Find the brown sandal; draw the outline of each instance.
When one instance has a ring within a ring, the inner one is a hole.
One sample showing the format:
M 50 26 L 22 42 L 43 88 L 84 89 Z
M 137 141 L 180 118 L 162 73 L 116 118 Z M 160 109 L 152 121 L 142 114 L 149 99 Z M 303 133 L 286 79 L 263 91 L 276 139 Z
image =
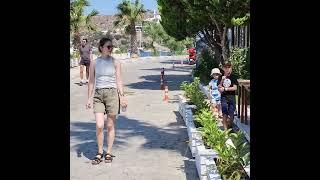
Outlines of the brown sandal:
M 113 159 L 114 156 L 115 158 L 115 156 L 109 153 L 106 153 L 105 158 L 105 163 L 111 163 Z
M 92 161 L 92 165 L 97 165 L 102 162 L 103 154 L 101 153 L 97 153 L 95 157 Z

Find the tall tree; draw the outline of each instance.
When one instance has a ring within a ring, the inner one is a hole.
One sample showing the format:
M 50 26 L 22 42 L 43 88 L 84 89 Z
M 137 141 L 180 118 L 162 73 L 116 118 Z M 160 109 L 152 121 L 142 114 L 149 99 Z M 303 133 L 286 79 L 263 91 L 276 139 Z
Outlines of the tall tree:
M 153 51 L 154 54 L 156 54 L 156 49 L 154 45 L 155 42 L 159 43 L 161 40 L 162 33 L 164 33 L 164 31 L 161 25 L 154 22 L 147 22 L 143 24 L 144 28 L 144 34 L 150 38 L 151 39 L 150 46 Z
M 144 15 L 146 11 L 143 5 L 139 2 L 141 1 L 137 0 L 133 3 L 132 3 L 128 0 L 123 0 L 117 7 L 117 8 L 119 12 L 114 16 L 116 16 L 116 20 L 114 23 L 115 27 L 124 27 L 125 31 L 125 33 L 130 34 L 131 38 L 131 51 L 132 57 L 134 57 L 138 55 L 137 35 L 135 25 L 136 27 L 136 23 L 141 22 L 142 22 Z
M 158 0 L 159 8 L 163 20 L 161 23 L 168 34 L 169 34 L 178 39 L 182 39 L 186 37 L 191 37 L 198 34 L 204 41 L 215 53 L 216 58 L 221 61 L 228 59 L 229 55 L 229 48 L 227 42 L 227 29 L 235 25 L 236 19 L 248 16 L 250 9 L 250 0 L 180 0 Z M 174 25 L 176 21 L 179 26 Z
M 77 49 L 79 48 L 81 39 L 80 35 L 82 31 L 86 30 L 91 31 L 96 31 L 96 29 L 94 25 L 93 25 L 91 21 L 92 17 L 98 15 L 98 11 L 94 10 L 91 11 L 88 15 L 84 15 L 84 8 L 90 6 L 88 0 L 72 0 L 70 3 L 70 32 L 73 37 L 73 40 L 74 48 Z
M 155 54 L 156 50 L 154 44 L 155 43 L 157 43 L 169 48 L 172 53 L 175 54 L 181 54 L 187 45 L 188 45 L 192 44 L 192 40 L 191 38 L 187 38 L 183 40 L 177 40 L 173 37 L 169 36 L 164 30 L 161 24 L 160 23 L 152 22 L 147 22 L 145 23 L 144 24 L 144 30 L 145 36 L 148 36 L 151 40 L 151 41 L 150 45 Z

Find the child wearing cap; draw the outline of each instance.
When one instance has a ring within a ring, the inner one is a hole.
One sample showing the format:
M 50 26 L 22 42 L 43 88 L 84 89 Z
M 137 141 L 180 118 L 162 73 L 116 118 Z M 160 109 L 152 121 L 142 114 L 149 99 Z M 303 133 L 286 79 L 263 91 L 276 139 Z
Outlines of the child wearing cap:
M 215 113 L 217 113 L 218 117 L 220 118 L 222 117 L 221 110 L 221 95 L 218 89 L 218 83 L 219 79 L 221 76 L 220 70 L 217 68 L 213 68 L 211 72 L 211 76 L 213 79 L 209 82 L 209 86 L 211 98 L 211 106 Z
M 226 61 L 223 65 L 223 69 L 222 67 L 224 73 L 221 79 L 222 80 L 218 82 L 218 88 L 221 93 L 221 103 L 223 118 L 223 125 L 225 130 L 229 129 L 227 128 L 232 128 L 234 116 L 234 112 L 236 107 L 235 102 L 235 96 L 237 89 L 238 82 L 236 77 L 232 74 L 232 66 L 230 61 Z

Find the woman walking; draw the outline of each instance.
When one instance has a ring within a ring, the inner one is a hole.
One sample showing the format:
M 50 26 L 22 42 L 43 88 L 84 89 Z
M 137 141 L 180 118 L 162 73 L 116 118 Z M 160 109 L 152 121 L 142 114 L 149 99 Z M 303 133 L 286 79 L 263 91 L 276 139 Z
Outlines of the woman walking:
M 127 108 L 127 101 L 124 96 L 123 89 L 123 84 L 121 76 L 121 69 L 119 60 L 115 59 L 111 56 L 112 50 L 113 49 L 112 40 L 107 38 L 102 38 L 99 43 L 98 49 L 101 54 L 101 56 L 96 59 L 92 61 L 90 68 L 89 74 L 88 95 L 88 100 L 86 105 L 87 109 L 91 108 L 93 103 L 93 107 L 96 121 L 96 134 L 98 147 L 98 151 L 92 162 L 93 165 L 96 165 L 103 161 L 103 157 L 105 157 L 105 162 L 109 163 L 112 162 L 114 155 L 111 154 L 112 147 L 115 137 L 115 129 L 116 115 L 120 113 L 120 104 L 123 108 Z M 103 154 L 103 141 L 104 133 L 103 135 L 104 123 L 105 119 L 104 118 L 105 113 L 107 116 L 107 150 L 105 156 Z M 93 93 L 94 88 L 95 89 L 94 96 Z

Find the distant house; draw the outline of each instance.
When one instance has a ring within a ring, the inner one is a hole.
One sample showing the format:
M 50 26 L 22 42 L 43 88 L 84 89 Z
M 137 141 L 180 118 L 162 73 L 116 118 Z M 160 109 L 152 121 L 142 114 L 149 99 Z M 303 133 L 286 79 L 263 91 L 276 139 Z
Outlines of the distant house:
M 106 34 L 108 31 L 109 30 L 105 30 L 101 31 L 102 33 Z
M 154 13 L 153 14 L 154 16 L 150 18 L 145 19 L 144 21 L 146 21 L 160 23 L 161 17 L 154 9 Z

